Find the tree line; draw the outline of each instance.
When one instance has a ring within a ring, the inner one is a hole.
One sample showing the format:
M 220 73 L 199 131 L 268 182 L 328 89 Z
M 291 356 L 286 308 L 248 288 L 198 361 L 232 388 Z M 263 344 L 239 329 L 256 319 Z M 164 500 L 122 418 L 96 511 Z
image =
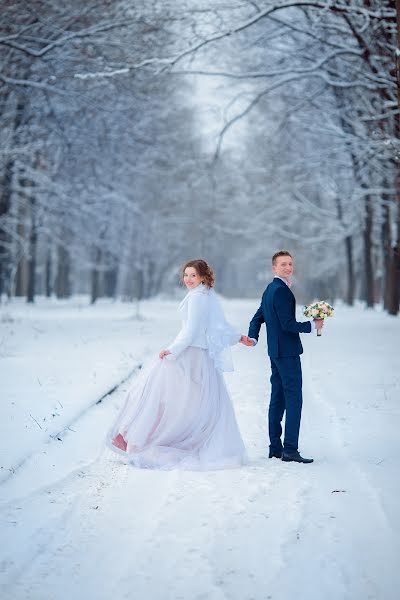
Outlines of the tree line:
M 131 298 L 148 297 L 170 288 L 177 279 L 177 264 L 202 254 L 216 266 L 220 291 L 231 295 L 256 294 L 267 276 L 269 256 L 279 247 L 290 248 L 296 256 L 301 297 L 321 296 L 353 303 L 358 297 L 369 306 L 382 301 L 389 314 L 398 314 L 400 290 L 399 101 L 398 5 L 394 0 L 214 2 L 145 2 L 90 0 L 83 8 L 76 0 L 61 6 L 54 0 L 5 3 L 0 19 L 0 113 L 1 117 L 0 200 L 0 294 L 26 297 L 31 303 L 37 294 L 66 298 L 76 292 L 89 292 L 93 303 L 100 296 Z

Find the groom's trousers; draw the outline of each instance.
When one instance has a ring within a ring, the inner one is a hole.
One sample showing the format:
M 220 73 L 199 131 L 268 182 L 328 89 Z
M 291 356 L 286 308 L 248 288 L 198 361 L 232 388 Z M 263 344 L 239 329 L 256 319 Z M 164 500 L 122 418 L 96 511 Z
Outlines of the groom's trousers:
M 289 357 L 271 358 L 271 396 L 268 414 L 269 424 L 270 449 L 274 452 L 282 452 L 282 443 L 281 439 L 282 431 L 282 427 L 281 423 L 285 412 L 285 432 L 284 436 L 283 449 L 285 453 L 291 454 L 298 450 L 298 443 L 302 405 L 302 376 L 301 365 L 299 356 L 293 356 Z

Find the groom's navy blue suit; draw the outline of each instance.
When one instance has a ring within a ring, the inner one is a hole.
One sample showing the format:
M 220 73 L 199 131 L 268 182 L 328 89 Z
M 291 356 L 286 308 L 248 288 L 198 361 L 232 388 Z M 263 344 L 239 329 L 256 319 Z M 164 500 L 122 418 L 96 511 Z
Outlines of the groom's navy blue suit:
M 271 398 L 269 408 L 269 424 L 270 450 L 275 453 L 282 453 L 282 443 L 281 439 L 282 431 L 281 423 L 286 410 L 283 450 L 285 454 L 291 455 L 297 451 L 302 407 L 302 375 L 300 359 L 300 355 L 303 351 L 299 333 L 310 333 L 312 328 L 310 321 L 302 322 L 297 322 L 295 316 L 295 298 L 288 286 L 282 279 L 276 276 L 263 293 L 261 304 L 250 323 L 248 336 L 258 340 L 261 324 L 266 322 L 268 353 L 271 363 Z

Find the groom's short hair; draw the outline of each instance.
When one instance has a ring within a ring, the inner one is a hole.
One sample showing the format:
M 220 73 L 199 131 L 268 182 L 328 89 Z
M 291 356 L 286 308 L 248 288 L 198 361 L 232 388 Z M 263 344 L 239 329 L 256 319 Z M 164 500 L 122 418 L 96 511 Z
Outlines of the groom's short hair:
M 273 255 L 272 260 L 272 265 L 274 265 L 275 264 L 278 257 L 283 256 L 288 256 L 292 258 L 293 258 L 291 254 L 288 251 L 284 250 L 280 250 Z

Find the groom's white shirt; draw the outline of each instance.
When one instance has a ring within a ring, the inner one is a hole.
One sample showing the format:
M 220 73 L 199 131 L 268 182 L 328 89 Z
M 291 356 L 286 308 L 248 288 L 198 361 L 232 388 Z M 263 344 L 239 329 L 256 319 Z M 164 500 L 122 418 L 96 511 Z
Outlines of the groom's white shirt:
M 290 286 L 289 281 L 284 278 L 280 277 L 276 275 L 275 274 L 274 278 L 277 278 L 281 280 L 290 288 Z M 311 321 L 311 324 L 312 330 L 316 328 L 315 322 L 313 321 Z M 255 346 L 257 344 L 257 340 L 253 339 L 255 338 L 250 338 L 254 343 Z

